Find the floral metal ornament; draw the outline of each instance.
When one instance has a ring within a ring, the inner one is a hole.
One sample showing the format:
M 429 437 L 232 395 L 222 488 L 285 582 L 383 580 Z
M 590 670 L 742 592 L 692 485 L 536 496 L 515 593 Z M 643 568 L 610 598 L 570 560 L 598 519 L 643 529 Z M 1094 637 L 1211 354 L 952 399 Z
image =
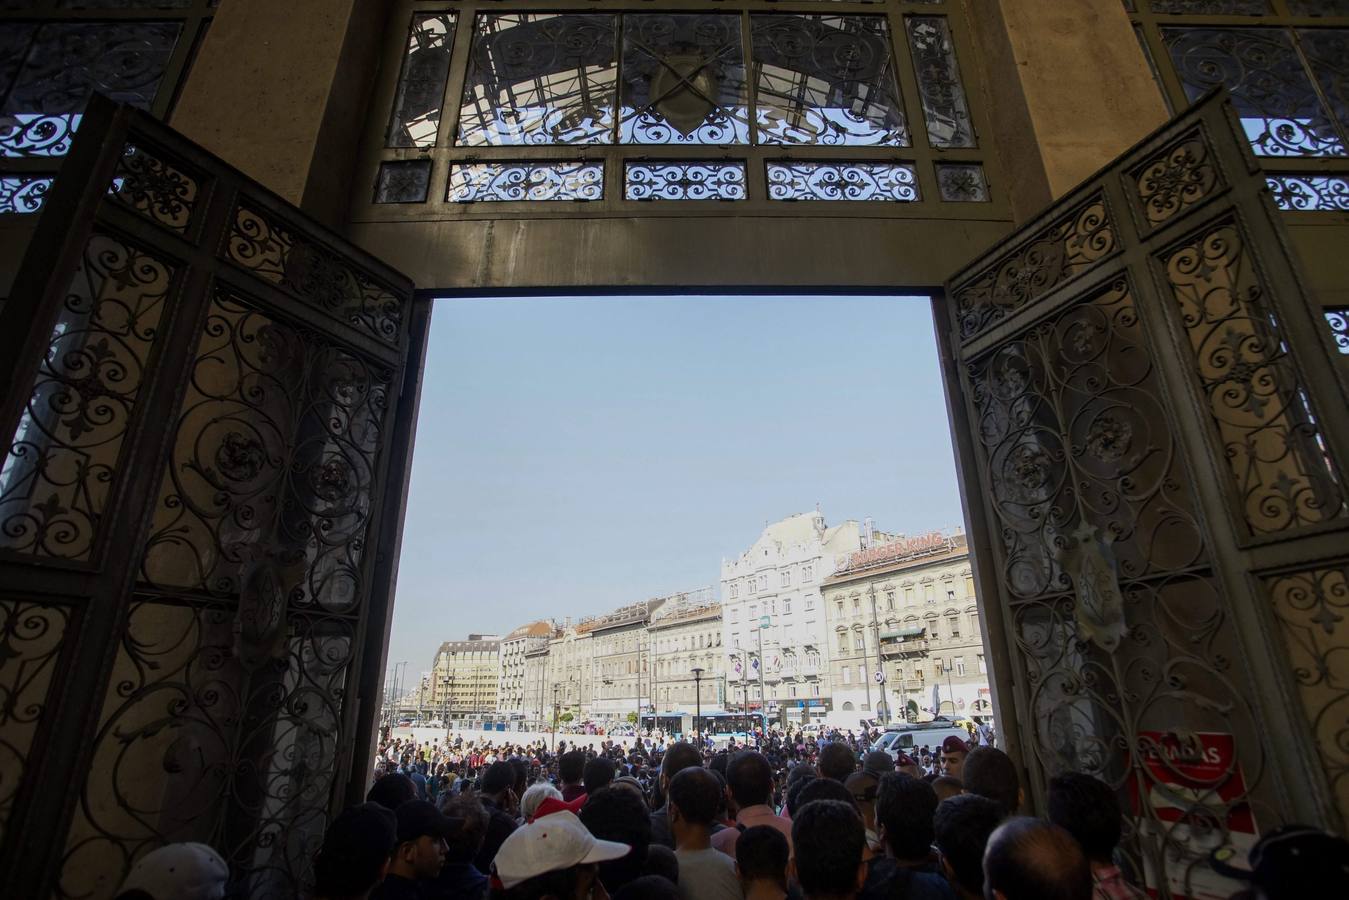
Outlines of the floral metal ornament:
M 1123 595 L 1119 584 L 1117 560 L 1111 548 L 1113 535 L 1101 537 L 1096 527 L 1084 522 L 1071 535 L 1074 542 L 1069 549 L 1057 548 L 1056 560 L 1069 576 L 1076 589 L 1075 615 L 1080 636 L 1108 652 L 1114 652 L 1128 632 L 1124 616 Z

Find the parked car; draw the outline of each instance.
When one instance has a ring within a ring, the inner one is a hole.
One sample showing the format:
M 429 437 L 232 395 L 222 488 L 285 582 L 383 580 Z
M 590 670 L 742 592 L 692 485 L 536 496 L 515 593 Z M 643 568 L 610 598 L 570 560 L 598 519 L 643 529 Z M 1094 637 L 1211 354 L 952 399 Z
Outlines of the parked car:
M 936 750 L 948 736 L 955 736 L 964 741 L 969 741 L 969 734 L 966 729 L 954 726 L 948 722 L 934 722 L 920 725 L 894 726 L 887 728 L 873 747 L 885 751 L 893 759 L 897 759 L 900 752 L 911 753 L 913 749 L 925 746 Z
M 399 727 L 405 727 L 413 725 L 413 719 L 408 718 L 398 720 L 397 725 Z

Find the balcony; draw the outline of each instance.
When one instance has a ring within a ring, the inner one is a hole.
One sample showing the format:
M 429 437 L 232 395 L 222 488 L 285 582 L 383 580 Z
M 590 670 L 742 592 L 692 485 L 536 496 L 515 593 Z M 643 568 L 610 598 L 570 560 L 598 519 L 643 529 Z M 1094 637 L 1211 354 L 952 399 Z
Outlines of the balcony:
M 930 640 L 924 626 L 911 626 L 894 631 L 880 634 L 880 650 L 884 659 L 910 658 L 927 654 L 930 650 Z

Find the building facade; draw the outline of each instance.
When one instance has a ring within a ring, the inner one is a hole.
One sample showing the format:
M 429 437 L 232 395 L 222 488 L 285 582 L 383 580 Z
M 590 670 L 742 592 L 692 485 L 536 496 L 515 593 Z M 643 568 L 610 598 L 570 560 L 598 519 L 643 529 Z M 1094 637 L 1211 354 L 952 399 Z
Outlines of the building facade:
M 527 730 L 546 731 L 552 720 L 552 689 L 550 681 L 550 648 L 552 639 L 561 632 L 560 627 L 555 627 L 553 633 L 543 640 L 523 652 L 524 684 L 524 720 Z
M 501 641 L 500 649 L 497 711 L 510 722 L 526 719 L 527 696 L 526 657 L 529 652 L 539 647 L 546 648 L 555 624 L 546 620 L 540 620 L 516 628 Z
M 432 670 L 431 704 L 436 716 L 444 721 L 490 716 L 494 718 L 498 704 L 500 638 L 495 635 L 470 634 L 466 640 L 443 642 L 437 651 Z
M 874 533 L 869 519 L 865 524 L 852 520 L 830 527 L 819 509 L 812 513 L 797 514 L 767 526 L 753 545 L 737 558 L 721 563 L 723 638 L 727 669 L 727 702 L 739 709 L 759 710 L 791 720 L 823 715 L 831 708 L 825 616 L 819 587 L 833 570 L 835 559 L 866 547 L 871 540 L 888 540 L 890 535 Z
M 593 621 L 590 625 L 595 674 L 595 695 L 592 700 L 591 713 L 596 721 L 611 725 L 636 721 L 637 716 L 649 705 L 650 687 L 649 673 L 650 653 L 646 629 L 651 617 L 664 603 L 664 599 L 654 599 L 622 607 Z
M 696 711 L 700 697 L 702 709 L 724 708 L 728 705 L 722 609 L 711 587 L 677 596 L 648 625 L 648 642 L 652 664 L 652 702 L 658 714 Z
M 987 663 L 981 637 L 978 606 L 966 537 L 960 532 L 949 536 L 937 533 L 893 540 L 841 557 L 821 588 L 829 640 L 830 678 L 833 706 L 838 713 L 857 713 L 859 719 L 889 721 L 935 715 L 989 715 L 992 709 Z
M 595 683 L 593 632 L 595 617 L 587 617 L 574 624 L 568 621 L 550 637 L 547 654 L 547 679 L 544 692 L 544 719 L 551 724 L 555 716 L 564 721 L 585 721 L 592 718 Z

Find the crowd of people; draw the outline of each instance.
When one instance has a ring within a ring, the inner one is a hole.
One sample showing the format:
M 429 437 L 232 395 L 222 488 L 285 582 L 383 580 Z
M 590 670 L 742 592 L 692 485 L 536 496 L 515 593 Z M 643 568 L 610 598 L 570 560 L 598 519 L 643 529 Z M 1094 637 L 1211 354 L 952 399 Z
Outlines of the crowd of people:
M 1114 789 L 1088 774 L 1062 774 L 1049 782 L 1045 819 L 1022 815 L 1025 795 L 1012 760 L 1001 750 L 953 738 L 917 758 L 866 749 L 871 735 L 841 735 L 810 743 L 762 738 L 754 745 L 715 750 L 697 742 L 603 742 L 596 748 L 456 742 L 424 745 L 402 738 L 383 743 L 366 802 L 343 811 L 329 825 L 314 864 L 311 900 L 903 900 L 1116 900 L 1147 897 L 1118 851 L 1124 818 Z M 1349 842 L 1313 828 L 1286 827 L 1269 832 L 1250 853 L 1251 869 L 1215 856 L 1214 867 L 1251 883 L 1252 898 L 1349 896 Z M 220 859 L 183 862 L 181 847 L 213 853 L 202 845 L 171 845 L 141 859 L 130 880 L 154 878 L 154 854 L 178 852 L 178 871 L 225 872 Z M 155 893 L 136 884 L 123 900 L 223 897 L 223 893 Z

